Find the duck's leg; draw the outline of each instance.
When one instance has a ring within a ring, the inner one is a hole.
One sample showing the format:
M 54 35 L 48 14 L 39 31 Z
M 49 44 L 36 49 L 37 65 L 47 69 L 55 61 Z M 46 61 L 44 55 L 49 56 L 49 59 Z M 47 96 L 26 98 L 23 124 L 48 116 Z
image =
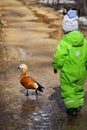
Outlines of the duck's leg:
M 36 95 L 38 95 L 37 88 L 36 90 Z
M 28 88 L 27 91 L 26 96 L 28 96 Z

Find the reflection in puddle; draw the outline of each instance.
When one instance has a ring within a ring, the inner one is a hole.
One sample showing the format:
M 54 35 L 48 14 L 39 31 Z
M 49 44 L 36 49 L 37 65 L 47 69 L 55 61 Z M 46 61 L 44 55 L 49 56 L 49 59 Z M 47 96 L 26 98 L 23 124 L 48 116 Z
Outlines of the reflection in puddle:
M 27 54 L 26 53 L 24 49 L 20 48 L 19 47 L 20 54 L 22 59 L 26 59 Z
M 2 58 L 4 60 L 9 60 L 16 59 L 20 59 L 20 58 L 24 60 L 25 58 L 26 60 L 27 55 L 24 49 L 20 48 L 19 48 L 12 46 L 1 45 L 0 48 L 0 58 Z
M 30 119 L 29 128 L 29 130 L 35 130 L 33 129 L 40 130 L 45 130 L 50 129 L 51 130 L 51 123 L 49 117 L 50 116 L 46 113 L 45 112 L 44 110 L 40 110 L 36 113 L 35 111 L 30 118 L 29 116 Z
M 20 57 L 19 52 L 17 48 L 13 46 L 1 45 L 0 48 L 0 58 L 3 58 L 1 59 L 8 61 L 6 60 L 10 60 L 15 59 Z

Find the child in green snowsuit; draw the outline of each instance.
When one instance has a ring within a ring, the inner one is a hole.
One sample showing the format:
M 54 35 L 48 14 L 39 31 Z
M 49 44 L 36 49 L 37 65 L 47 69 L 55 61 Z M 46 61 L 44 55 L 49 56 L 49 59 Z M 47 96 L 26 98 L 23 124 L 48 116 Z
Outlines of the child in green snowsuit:
M 84 37 L 82 33 L 79 31 L 78 30 L 78 17 L 75 10 L 69 10 L 67 14 L 64 17 L 62 22 L 62 26 L 64 31 L 64 35 L 60 41 L 59 42 L 55 51 L 53 58 L 53 64 L 54 72 L 56 73 L 59 68 L 60 72 L 60 79 L 61 95 L 65 105 L 67 109 L 67 114 L 72 115 L 77 115 L 77 114 L 80 109 L 84 104 L 84 83 L 86 79 L 87 73 L 87 41 Z

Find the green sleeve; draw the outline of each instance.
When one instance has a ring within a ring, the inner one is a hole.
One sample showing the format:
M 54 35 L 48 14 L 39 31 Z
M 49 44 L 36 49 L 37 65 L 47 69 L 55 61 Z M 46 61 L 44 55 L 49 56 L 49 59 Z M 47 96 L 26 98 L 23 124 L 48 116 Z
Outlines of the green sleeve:
M 58 44 L 53 56 L 53 65 L 52 63 L 53 68 L 57 70 L 58 69 L 62 68 L 64 64 L 64 63 L 66 60 L 68 51 L 67 50 L 67 46 L 66 42 L 63 41 L 65 40 L 61 40 Z
M 85 48 L 87 51 L 87 39 L 84 39 L 85 45 L 86 45 Z M 86 69 L 87 71 L 87 58 L 86 59 L 86 64 L 85 62 Z M 87 57 L 87 55 L 85 56 Z

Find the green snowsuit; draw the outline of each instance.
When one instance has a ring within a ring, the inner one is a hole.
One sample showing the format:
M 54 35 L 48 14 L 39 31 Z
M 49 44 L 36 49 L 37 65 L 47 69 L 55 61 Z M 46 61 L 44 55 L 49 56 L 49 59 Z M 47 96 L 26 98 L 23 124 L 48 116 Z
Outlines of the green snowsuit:
M 87 41 L 84 37 L 82 33 L 78 31 L 73 31 L 66 34 L 64 34 L 63 38 L 60 40 L 57 47 L 53 57 L 53 68 L 57 70 L 60 69 L 60 79 L 61 95 L 67 109 L 68 108 L 77 108 L 84 105 L 84 84 L 87 74 Z

